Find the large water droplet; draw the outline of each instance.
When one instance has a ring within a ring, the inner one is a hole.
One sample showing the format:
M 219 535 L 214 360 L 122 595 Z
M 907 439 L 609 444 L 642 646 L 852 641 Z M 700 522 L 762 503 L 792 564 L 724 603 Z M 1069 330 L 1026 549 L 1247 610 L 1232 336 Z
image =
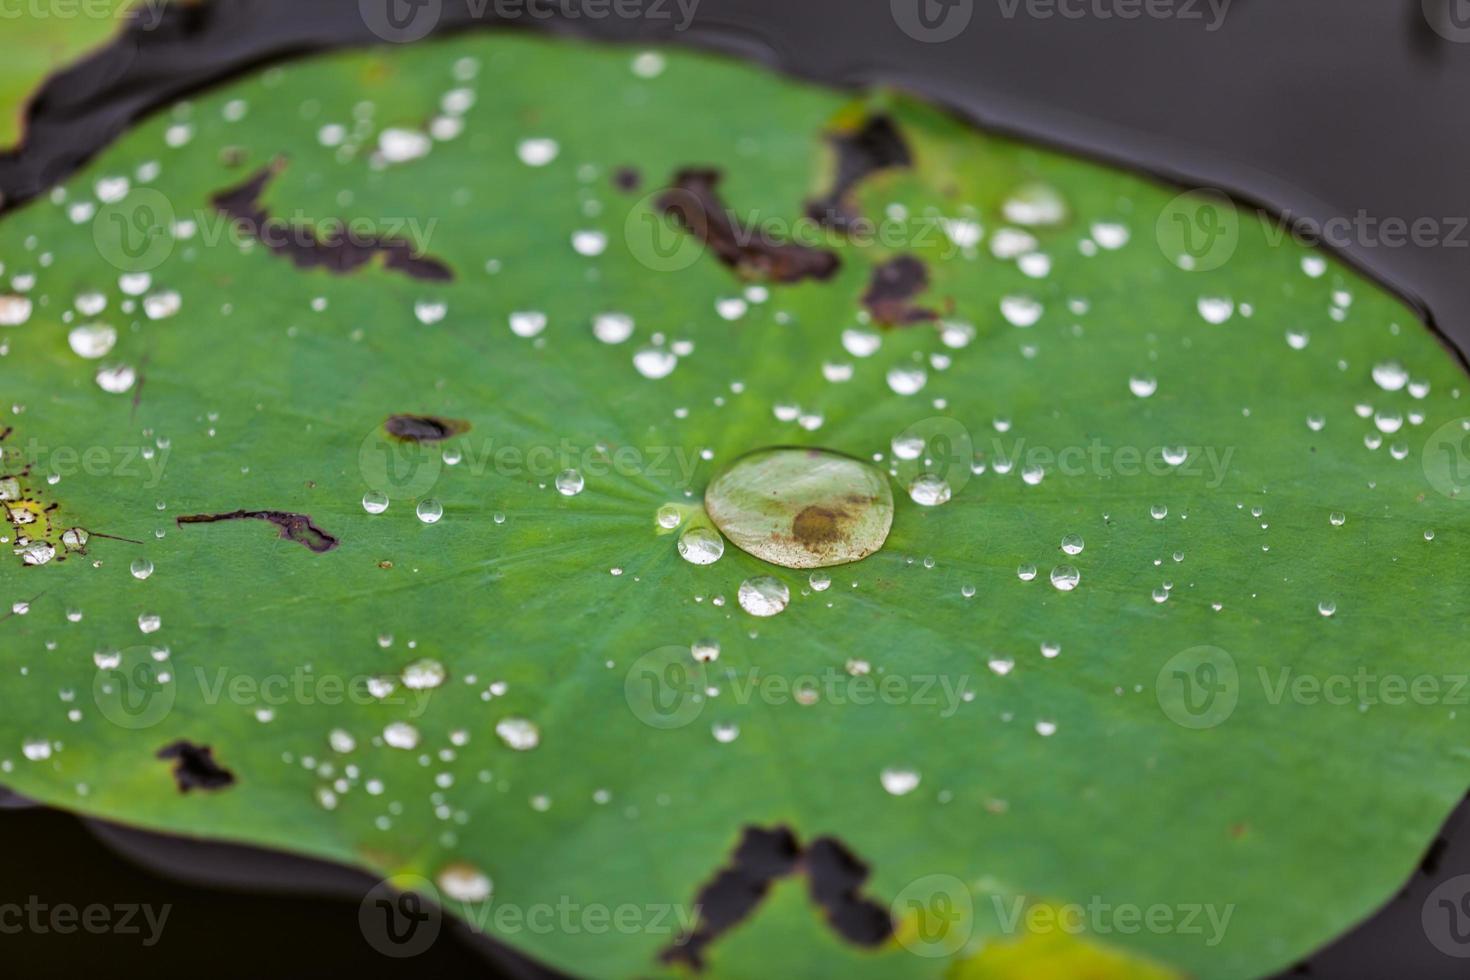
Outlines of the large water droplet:
M 715 525 L 738 547 L 760 559 L 789 568 L 823 567 L 860 560 L 878 550 L 886 539 L 892 524 L 893 502 L 887 480 L 874 467 L 851 457 L 820 449 L 782 448 L 757 451 L 743 456 L 715 478 L 706 491 L 705 506 Z

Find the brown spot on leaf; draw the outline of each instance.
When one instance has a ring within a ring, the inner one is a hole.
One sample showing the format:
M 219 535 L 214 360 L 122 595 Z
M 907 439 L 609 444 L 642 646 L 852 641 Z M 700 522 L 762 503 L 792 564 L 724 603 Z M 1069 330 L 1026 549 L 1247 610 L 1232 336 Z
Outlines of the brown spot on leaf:
M 418 279 L 448 281 L 453 279 L 452 270 L 442 261 L 420 253 L 413 244 L 404 239 L 357 232 L 345 233 L 341 222 L 334 222 L 325 229 L 273 218 L 259 201 L 269 182 L 286 167 L 284 159 L 279 157 L 240 184 L 218 192 L 211 199 L 213 207 L 274 253 L 290 259 L 299 268 L 323 268 L 335 274 L 346 274 L 357 270 L 381 255 L 385 267 Z
M 836 157 L 836 170 L 831 188 L 826 194 L 808 202 L 806 209 L 808 217 L 828 227 L 840 230 L 850 229 L 862 217 L 852 199 L 852 191 L 865 179 L 881 170 L 912 166 L 912 155 L 893 121 L 888 115 L 876 114 L 865 118 L 858 128 L 832 130 L 826 135 Z
M 216 790 L 232 785 L 235 781 L 234 774 L 217 763 L 213 757 L 211 747 L 196 745 L 186 740 L 179 740 L 159 750 L 156 755 L 161 760 L 174 760 L 172 772 L 180 793 L 186 793 L 193 789 Z
M 396 414 L 388 417 L 384 424 L 385 431 L 399 440 L 414 442 L 428 442 L 441 441 L 468 430 L 471 426 L 467 421 L 424 415 Z
M 175 518 L 179 526 L 195 523 L 210 523 L 235 520 L 254 519 L 266 521 L 276 525 L 280 530 L 280 537 L 301 544 L 316 553 L 324 553 L 338 546 L 339 540 L 315 525 L 309 516 L 295 513 L 270 510 L 238 510 L 226 513 L 185 515 Z
M 793 537 L 811 550 L 820 551 L 823 546 L 843 539 L 844 533 L 841 522 L 849 517 L 848 513 L 841 509 L 813 505 L 805 508 L 795 516 L 792 529 Z
M 858 893 L 870 869 L 836 838 L 820 837 L 803 851 L 793 831 L 783 826 L 768 828 L 746 827 L 728 863 L 698 893 L 695 906 L 700 917 L 693 931 L 682 935 L 659 955 L 663 963 L 685 965 L 697 971 L 704 967 L 704 952 L 715 939 L 753 913 L 777 880 L 795 873 L 806 873 L 812 898 L 837 933 L 849 941 L 864 946 L 879 946 L 892 934 L 892 925 L 886 906 L 863 897 Z
M 861 300 L 877 323 L 889 326 L 903 326 L 936 319 L 937 315 L 934 311 L 914 305 L 912 300 L 928 287 L 928 272 L 923 262 L 912 256 L 902 255 L 883 263 L 874 269 L 868 288 Z
M 642 175 L 637 168 L 630 166 L 620 166 L 613 173 L 613 186 L 624 193 L 636 191 L 642 184 Z
M 672 187 L 657 198 L 657 208 L 674 218 L 688 231 L 706 243 L 719 260 L 745 278 L 790 283 L 811 279 L 822 281 L 832 278 L 841 264 L 835 252 L 796 243 L 774 241 L 767 231 L 757 228 L 747 228 L 734 219 L 716 191 L 722 175 L 713 168 L 687 168 L 677 173 Z

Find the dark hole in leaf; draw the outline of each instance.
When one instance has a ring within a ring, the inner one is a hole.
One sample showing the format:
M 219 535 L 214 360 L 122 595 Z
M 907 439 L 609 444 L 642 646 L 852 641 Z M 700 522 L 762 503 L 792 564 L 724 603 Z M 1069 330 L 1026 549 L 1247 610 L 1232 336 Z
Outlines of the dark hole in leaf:
M 875 267 L 867 290 L 861 300 L 874 319 L 882 325 L 901 326 L 937 319 L 937 315 L 934 311 L 914 305 L 911 301 L 928 287 L 928 271 L 923 262 L 912 256 L 903 255 L 893 258 Z
M 381 253 L 384 266 L 414 278 L 435 281 L 453 280 L 452 270 L 440 260 L 420 254 L 412 243 L 404 239 L 356 231 L 345 233 L 341 223 L 322 229 L 273 218 L 259 200 L 271 180 L 285 168 L 285 160 L 278 157 L 239 185 L 217 192 L 211 199 L 212 205 L 241 229 L 274 253 L 288 258 L 299 268 L 324 268 L 335 274 L 348 274 L 366 265 Z
M 817 838 L 804 852 L 793 832 L 785 827 L 762 828 L 746 826 L 729 862 L 699 892 L 695 902 L 700 918 L 693 932 L 681 936 L 659 955 L 662 963 L 681 963 L 697 971 L 704 968 L 704 952 L 715 939 L 753 913 L 776 880 L 803 871 L 808 875 L 810 894 L 836 932 L 853 943 L 871 946 L 884 942 L 893 931 L 886 907 L 859 896 L 858 891 L 870 873 L 868 867 L 834 837 Z
M 744 277 L 786 283 L 795 283 L 808 278 L 823 281 L 832 278 L 841 264 L 835 252 L 795 243 L 774 241 L 767 231 L 743 226 L 734 219 L 716 191 L 722 175 L 713 168 L 686 168 L 676 174 L 672 187 L 658 197 L 657 208 L 671 215 L 687 230 L 706 243 L 720 261 Z
M 196 745 L 186 740 L 179 740 L 159 750 L 156 755 L 161 760 L 175 760 L 172 772 L 180 791 L 185 793 L 193 789 L 216 790 L 232 785 L 235 781 L 233 773 L 216 762 L 209 746 Z
M 388 417 L 384 424 L 385 430 L 391 435 L 401 440 L 416 442 L 427 442 L 440 441 L 468 430 L 470 426 L 467 421 L 438 417 L 407 414 L 396 414 Z
M 812 842 L 805 852 L 804 860 L 811 896 L 824 910 L 833 929 L 852 943 L 875 947 L 885 941 L 892 932 L 892 924 L 887 907 L 859 895 L 862 884 L 869 878 L 870 868 L 836 838 L 822 837 Z
M 809 201 L 806 208 L 808 217 L 826 226 L 839 230 L 848 229 L 862 217 L 851 199 L 851 193 L 859 183 L 876 172 L 886 169 L 912 166 L 912 155 L 891 117 L 879 114 L 868 117 L 856 130 L 831 132 L 828 139 L 836 155 L 836 171 L 831 189 L 823 196 Z
M 309 516 L 295 513 L 269 510 L 237 510 L 228 513 L 184 515 L 176 518 L 177 525 L 251 519 L 267 521 L 280 528 L 280 537 L 301 544 L 316 553 L 324 553 L 338 546 L 340 540 L 315 525 Z

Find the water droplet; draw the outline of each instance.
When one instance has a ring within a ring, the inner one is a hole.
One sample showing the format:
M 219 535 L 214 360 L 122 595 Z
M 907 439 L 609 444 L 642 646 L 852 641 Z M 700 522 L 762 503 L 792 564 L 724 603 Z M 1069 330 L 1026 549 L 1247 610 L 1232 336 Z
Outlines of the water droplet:
M 137 620 L 139 630 L 147 635 L 158 631 L 161 627 L 161 617 L 157 614 L 144 613 L 139 615 Z
M 508 320 L 511 330 L 516 336 L 524 338 L 533 338 L 542 333 L 547 325 L 548 319 L 546 313 L 538 311 L 515 311 L 509 315 Z
M 1061 548 L 1067 555 L 1076 555 L 1081 553 L 1084 549 L 1084 542 L 1081 536 L 1076 534 L 1067 534 L 1061 541 Z
M 721 650 L 720 645 L 717 641 L 710 639 L 695 641 L 690 648 L 691 654 L 696 661 L 703 663 L 713 662 L 718 659 Z
M 1317 607 L 1319 614 L 1324 617 L 1330 617 L 1334 615 L 1336 611 L 1336 605 L 1334 601 L 1328 600 L 1322 600 Z
M 1017 576 L 1022 581 L 1032 581 L 1036 576 L 1037 570 L 1034 564 L 1024 563 L 1017 567 Z
M 417 300 L 414 306 L 414 313 L 417 320 L 422 324 L 427 326 L 436 324 L 444 319 L 447 312 L 447 302 L 440 300 Z
M 1012 671 L 1015 665 L 1014 660 L 1007 658 L 997 658 L 988 659 L 987 666 L 991 671 L 1000 676 L 1006 676 Z
M 1059 644 L 1051 641 L 1047 641 L 1040 644 L 1040 651 L 1043 657 L 1047 659 L 1053 659 L 1060 655 L 1061 649 Z
M 1022 480 L 1026 485 L 1033 486 L 1040 484 L 1044 478 L 1045 474 L 1045 470 L 1040 464 L 1030 463 L 1022 468 Z
M 727 744 L 734 741 L 738 738 L 740 731 L 738 725 L 731 723 L 723 723 L 717 722 L 712 725 L 712 734 L 716 741 L 723 744 Z
M 542 137 L 522 140 L 517 147 L 517 154 L 520 160 L 529 167 L 542 167 L 552 162 L 559 153 L 559 145 L 556 140 Z
M 826 591 L 831 586 L 831 579 L 827 574 L 820 572 L 813 572 L 809 578 L 809 584 L 813 591 L 818 592 Z
M 889 388 L 897 394 L 904 396 L 912 395 L 922 390 L 927 381 L 927 375 L 923 368 L 912 366 L 896 366 L 888 371 L 886 377 Z
M 595 338 L 603 343 L 611 345 L 621 344 L 630 338 L 634 330 L 634 319 L 625 313 L 609 312 L 599 314 L 594 318 L 592 327 Z
M 1307 348 L 1309 341 L 1309 335 L 1306 330 L 1295 328 L 1286 331 L 1285 336 L 1289 347 L 1295 350 L 1301 350 Z
M 401 676 L 405 687 L 416 690 L 437 688 L 442 684 L 448 673 L 442 663 L 432 658 L 423 658 L 412 662 L 403 669 Z
M 121 365 L 113 367 L 105 367 L 98 370 L 95 377 L 96 382 L 100 388 L 106 392 L 116 394 L 125 393 L 133 387 L 136 379 L 136 373 L 132 367 L 125 365 Z
M 555 480 L 555 486 L 559 493 L 565 496 L 575 496 L 583 490 L 584 480 L 580 472 L 575 469 L 567 469 L 558 474 Z
M 52 747 L 49 741 L 44 739 L 26 739 L 22 745 L 22 752 L 29 761 L 44 761 L 52 755 Z
M 789 568 L 812 568 L 857 561 L 878 550 L 886 540 L 893 518 L 892 494 L 885 476 L 868 464 L 847 456 L 819 449 L 784 448 L 758 451 L 740 457 L 710 483 L 705 496 L 706 510 L 717 527 L 738 547 L 760 559 Z
M 117 332 L 114 327 L 104 324 L 88 324 L 75 327 L 68 334 L 68 343 L 75 354 L 87 359 L 101 358 L 111 351 L 116 342 Z
M 1159 504 L 1151 505 L 1150 512 L 1150 516 L 1156 520 L 1162 520 L 1167 516 L 1168 510 L 1166 505 Z
M 148 295 L 143 299 L 142 304 L 146 316 L 151 320 L 157 320 L 169 318 L 177 314 L 181 308 L 181 296 L 177 291 L 167 290 Z
M 390 499 L 385 492 L 377 490 L 369 490 L 362 496 L 362 505 L 365 511 L 369 514 L 375 515 L 383 513 L 389 507 Z
M 1067 215 L 1067 207 L 1060 193 L 1049 185 L 1039 182 L 1030 182 L 1017 187 L 1002 203 L 1002 212 L 1008 222 L 1025 226 L 1054 225 L 1064 221 Z
M 606 234 L 596 230 L 581 230 L 574 232 L 571 241 L 574 250 L 580 255 L 587 257 L 596 257 L 605 251 L 608 241 Z
M 672 529 L 676 528 L 682 523 L 683 517 L 681 510 L 673 504 L 665 504 L 660 507 L 656 513 L 656 521 L 661 528 Z
M 139 558 L 133 560 L 130 566 L 130 572 L 135 579 L 144 580 L 151 576 L 154 570 L 154 565 L 148 558 Z
M 905 795 L 918 787 L 921 778 L 919 773 L 915 770 L 906 768 L 885 768 L 880 774 L 880 781 L 883 788 L 892 795 L 897 796 Z
M 476 903 L 485 901 L 490 898 L 493 892 L 493 881 L 483 872 L 467 862 L 454 862 L 443 867 L 436 876 L 435 882 L 444 895 L 452 900 L 465 903 Z
M 1409 375 L 1406 369 L 1400 362 L 1393 360 L 1376 363 L 1372 369 L 1372 379 L 1381 388 L 1386 391 L 1397 391 L 1401 389 L 1408 383 Z
M 529 751 L 539 745 L 540 733 L 538 726 L 526 719 L 517 717 L 507 717 L 498 722 L 495 727 L 496 734 L 505 745 L 517 751 Z
M 742 608 L 749 614 L 760 617 L 769 617 L 779 614 L 787 607 L 790 597 L 789 588 L 778 579 L 772 576 L 757 576 L 743 581 L 738 591 L 738 601 Z
M 633 363 L 637 372 L 645 378 L 660 379 L 670 375 L 677 365 L 677 356 L 665 349 L 656 347 L 645 347 L 636 352 L 633 357 Z
M 678 551 L 685 560 L 696 565 L 708 565 L 720 560 L 724 551 L 724 540 L 718 532 L 706 526 L 696 526 L 688 529 L 681 534 L 678 540 Z
M 330 731 L 328 737 L 329 746 L 335 751 L 344 754 L 352 752 L 356 747 L 356 740 L 350 733 L 343 729 L 337 728 Z
M 1050 574 L 1050 580 L 1053 586 L 1061 591 L 1068 592 L 1076 588 L 1080 580 L 1080 573 L 1075 567 L 1067 565 L 1061 565 L 1054 568 Z
M 1035 723 L 1035 731 L 1040 735 L 1044 737 L 1051 737 L 1057 730 L 1057 726 L 1055 722 L 1042 720 Z
M 1197 308 L 1200 315 L 1207 323 L 1218 325 L 1224 323 L 1233 315 L 1235 308 L 1234 302 L 1230 298 L 1220 297 L 1201 297 L 1197 302 Z
M 854 357 L 865 358 L 875 353 L 881 345 L 881 337 L 874 332 L 849 328 L 844 330 L 841 335 L 841 341 L 844 348 Z
M 1171 447 L 1167 446 L 1161 448 L 1161 454 L 1164 462 L 1171 466 L 1178 466 L 1183 464 L 1188 458 L 1188 448 L 1184 446 Z
M 1132 394 L 1140 398 L 1149 398 L 1157 391 L 1157 379 L 1151 375 L 1132 375 L 1129 380 L 1129 388 Z
M 406 750 L 411 750 L 419 744 L 420 734 L 417 728 L 407 722 L 391 722 L 383 730 L 383 737 L 386 744 L 391 747 Z
M 1044 311 L 1042 304 L 1033 298 L 1019 295 L 1009 295 L 1002 298 L 1000 302 L 1000 310 L 1004 318 L 1014 326 L 1023 328 L 1032 326 L 1038 321 Z
M 922 474 L 910 483 L 908 490 L 911 499 L 922 506 L 937 506 L 948 502 L 952 495 L 952 489 L 946 480 L 936 474 Z

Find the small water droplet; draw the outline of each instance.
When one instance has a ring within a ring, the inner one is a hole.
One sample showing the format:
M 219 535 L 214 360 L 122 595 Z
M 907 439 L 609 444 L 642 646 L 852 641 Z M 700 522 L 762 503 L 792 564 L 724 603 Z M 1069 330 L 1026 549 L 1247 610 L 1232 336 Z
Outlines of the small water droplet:
M 884 768 L 880 774 L 880 781 L 883 788 L 890 794 L 896 796 L 902 796 L 912 791 L 918 787 L 921 778 L 919 773 L 915 770 L 906 768 Z
M 385 492 L 377 490 L 369 490 L 362 496 L 362 507 L 369 514 L 375 515 L 383 513 L 389 507 L 390 499 Z
M 419 730 L 408 722 L 391 722 L 383 730 L 383 737 L 386 744 L 391 747 L 410 751 L 418 745 L 420 738 Z
M 1061 565 L 1054 568 L 1050 574 L 1051 584 L 1060 591 L 1069 592 L 1076 588 L 1080 580 L 1080 573 L 1075 567 L 1068 565 Z
M 1061 541 L 1060 547 L 1067 555 L 1076 555 L 1081 553 L 1084 549 L 1084 542 L 1081 536 L 1075 533 L 1066 535 Z
M 154 569 L 153 563 L 149 559 L 143 558 L 139 558 L 132 561 L 130 567 L 130 571 L 133 577 L 139 580 L 145 580 L 153 573 Z
M 908 487 L 910 498 L 916 503 L 926 507 L 942 505 L 951 499 L 952 489 L 946 480 L 936 474 L 920 474 Z
M 540 729 L 532 722 L 520 717 L 507 717 L 498 722 L 495 727 L 496 735 L 509 747 L 518 751 L 529 751 L 539 745 Z
M 416 514 L 419 520 L 426 524 L 435 524 L 443 517 L 443 505 L 438 501 L 430 497 L 419 502 L 416 507 Z
M 575 496 L 583 490 L 584 480 L 580 472 L 575 469 L 567 469 L 558 474 L 555 480 L 555 485 L 558 492 L 565 496 Z

